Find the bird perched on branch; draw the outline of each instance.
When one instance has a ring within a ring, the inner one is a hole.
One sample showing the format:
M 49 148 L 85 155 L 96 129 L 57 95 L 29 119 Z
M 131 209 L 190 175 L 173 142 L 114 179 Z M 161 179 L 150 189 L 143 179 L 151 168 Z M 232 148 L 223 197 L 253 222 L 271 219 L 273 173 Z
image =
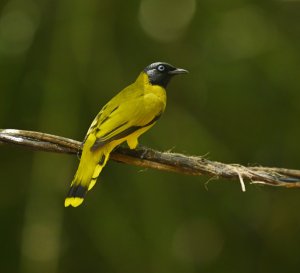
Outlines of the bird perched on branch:
M 141 72 L 135 82 L 124 89 L 109 101 L 101 110 L 92 123 L 83 142 L 83 148 L 79 166 L 73 180 L 68 194 L 65 200 L 65 207 L 70 206 L 77 207 L 82 203 L 87 192 L 93 188 L 101 171 L 107 162 L 110 154 L 113 149 L 120 144 L 126 141 L 130 149 L 135 149 L 138 144 L 138 137 L 153 126 L 165 110 L 166 102 L 166 88 L 171 78 L 175 75 L 187 73 L 187 70 L 175 67 L 167 63 L 161 62 L 157 62 L 149 65 Z

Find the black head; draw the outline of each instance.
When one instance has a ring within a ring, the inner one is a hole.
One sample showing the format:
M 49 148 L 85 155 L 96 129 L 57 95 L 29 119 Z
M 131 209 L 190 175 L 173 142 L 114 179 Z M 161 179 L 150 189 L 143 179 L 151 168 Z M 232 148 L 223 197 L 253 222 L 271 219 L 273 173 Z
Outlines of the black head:
M 148 75 L 150 84 L 154 85 L 158 85 L 164 87 L 165 89 L 167 85 L 172 77 L 175 75 L 187 73 L 189 72 L 185 69 L 177 68 L 167 63 L 161 62 L 156 62 L 151 64 L 144 69 L 144 72 Z

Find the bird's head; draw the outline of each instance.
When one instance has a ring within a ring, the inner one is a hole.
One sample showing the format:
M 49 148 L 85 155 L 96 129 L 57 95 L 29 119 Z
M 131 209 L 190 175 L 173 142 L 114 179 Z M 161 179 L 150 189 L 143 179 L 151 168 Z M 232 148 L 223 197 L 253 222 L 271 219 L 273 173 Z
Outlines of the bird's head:
M 167 85 L 172 77 L 175 75 L 188 73 L 188 71 L 184 69 L 175 67 L 170 64 L 163 62 L 156 62 L 151 64 L 144 69 L 144 71 L 148 76 L 150 84 L 154 85 L 158 85 L 164 87 L 165 89 Z

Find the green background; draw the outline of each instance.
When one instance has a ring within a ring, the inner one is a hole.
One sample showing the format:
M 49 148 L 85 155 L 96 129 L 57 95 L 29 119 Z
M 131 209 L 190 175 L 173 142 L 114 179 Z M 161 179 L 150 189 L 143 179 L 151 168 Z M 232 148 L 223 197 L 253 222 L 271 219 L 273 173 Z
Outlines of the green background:
M 171 150 L 191 155 L 205 155 L 210 159 L 229 163 L 300 168 L 299 144 L 300 88 L 300 2 L 295 0 L 202 0 L 144 0 L 138 1 L 80 0 L 0 0 L 0 127 L 41 131 L 82 140 L 91 122 L 102 106 L 115 94 L 134 80 L 145 66 L 155 61 L 166 61 L 189 70 L 190 74 L 176 77 L 168 87 L 168 104 L 165 114 L 156 125 L 140 139 L 141 144 L 160 150 Z M 300 190 L 246 185 L 247 192 L 242 194 L 239 181 L 211 180 L 207 177 L 193 177 L 138 168 L 110 161 L 104 170 L 96 187 L 88 195 L 84 204 L 76 209 L 64 208 L 63 201 L 79 162 L 75 156 L 36 152 L 13 146 L 2 145 L 0 153 L 1 196 L 0 201 L 0 257 L 0 272 L 84 272 L 127 273 L 262 272 L 300 272 L 300 232 Z

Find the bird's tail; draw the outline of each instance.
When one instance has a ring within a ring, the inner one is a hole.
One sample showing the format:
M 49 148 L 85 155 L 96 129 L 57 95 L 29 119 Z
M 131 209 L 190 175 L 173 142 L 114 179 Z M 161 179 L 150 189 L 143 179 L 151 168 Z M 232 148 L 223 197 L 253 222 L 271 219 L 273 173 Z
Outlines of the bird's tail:
M 95 184 L 100 173 L 108 160 L 110 151 L 103 149 L 99 149 L 98 151 L 92 152 L 88 147 L 87 149 L 83 149 L 83 151 L 79 165 L 78 169 L 71 184 L 69 191 L 64 203 L 65 207 L 71 206 L 76 207 L 80 205 L 83 201 L 87 191 L 91 190 Z

